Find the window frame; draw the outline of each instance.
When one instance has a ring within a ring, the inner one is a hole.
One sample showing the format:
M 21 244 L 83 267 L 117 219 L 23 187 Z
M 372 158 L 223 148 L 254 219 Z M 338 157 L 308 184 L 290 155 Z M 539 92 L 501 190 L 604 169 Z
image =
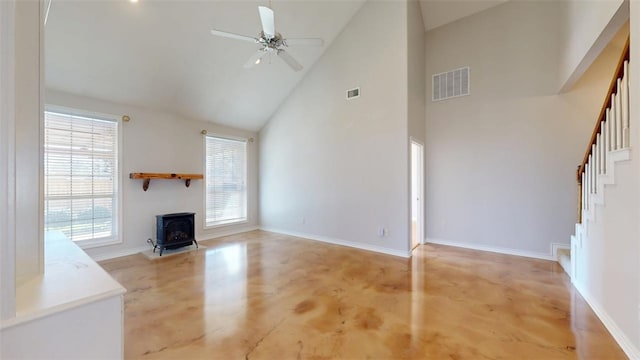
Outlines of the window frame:
M 208 230 L 229 226 L 246 224 L 249 220 L 248 199 L 248 194 L 249 190 L 248 183 L 248 175 L 247 171 L 248 167 L 248 144 L 249 140 L 245 138 L 213 133 L 206 133 L 203 137 L 203 145 L 204 149 L 203 154 L 203 160 L 204 176 L 203 189 L 204 193 L 203 200 L 203 208 L 204 212 L 203 221 L 203 229 Z M 207 178 L 207 161 L 208 157 L 207 146 L 207 138 L 214 138 L 231 141 L 235 141 L 244 143 L 244 151 L 245 149 L 244 159 L 244 218 L 236 220 L 221 221 L 211 225 L 207 225 L 207 195 L 208 191 L 207 186 L 208 179 Z
M 123 244 L 123 238 L 122 234 L 123 224 L 123 143 L 123 123 L 120 117 L 115 115 L 87 110 L 57 105 L 46 104 L 43 115 L 43 137 L 42 141 L 43 151 L 42 171 L 43 175 L 43 185 L 47 175 L 45 172 L 44 153 L 46 152 L 44 135 L 46 131 L 45 120 L 46 112 L 52 112 L 66 115 L 83 117 L 98 120 L 115 122 L 117 127 L 116 136 L 116 145 L 117 176 L 114 177 L 115 181 L 115 192 L 114 196 L 115 204 L 115 215 L 113 218 L 116 223 L 113 227 L 114 233 L 109 237 L 78 240 L 73 242 L 83 249 L 93 248 L 112 245 Z M 45 208 L 44 206 L 46 198 L 45 189 L 43 189 L 42 212 L 44 214 Z M 43 218 L 43 228 L 45 227 Z

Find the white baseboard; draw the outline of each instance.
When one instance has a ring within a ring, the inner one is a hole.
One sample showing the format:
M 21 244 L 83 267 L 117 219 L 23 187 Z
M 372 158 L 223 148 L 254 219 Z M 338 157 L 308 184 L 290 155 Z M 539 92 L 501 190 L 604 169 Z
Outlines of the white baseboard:
M 408 258 L 411 256 L 410 251 L 404 251 L 373 245 L 332 238 L 313 234 L 303 233 L 271 228 L 260 227 L 261 230 L 276 233 L 293 236 L 316 241 L 355 248 L 368 251 L 376 252 L 399 257 Z
M 111 251 L 94 255 L 89 254 L 92 259 L 97 262 L 111 259 L 121 257 L 132 255 L 149 249 L 151 247 L 148 245 L 133 248 Z
M 427 238 L 425 243 L 430 243 L 444 245 L 476 250 L 485 251 L 503 254 L 519 256 L 539 259 L 556 261 L 557 259 L 554 258 L 551 253 L 544 253 L 513 249 L 480 244 L 459 242 L 441 239 L 431 238 Z
M 574 286 L 585 300 L 615 340 L 630 359 L 636 360 L 640 360 L 640 350 L 634 346 L 630 339 L 626 335 L 617 325 L 615 322 L 601 306 L 590 294 L 585 291 L 582 285 L 576 282 Z
M 242 227 L 244 228 L 230 230 L 216 233 L 217 234 L 212 234 L 204 238 L 199 239 L 198 241 L 206 241 L 216 239 L 222 237 L 234 235 L 238 234 L 252 231 L 261 229 L 257 226 L 251 226 L 247 227 Z
M 149 249 L 152 246 L 148 244 L 146 245 L 128 249 L 116 250 L 103 253 L 95 255 L 90 255 L 94 261 L 98 262 L 101 261 L 120 257 L 132 255 Z M 230 230 L 231 231 L 222 232 L 199 239 L 198 241 L 205 241 L 246 232 L 257 230 L 260 228 L 256 226 L 246 227 L 246 228 Z

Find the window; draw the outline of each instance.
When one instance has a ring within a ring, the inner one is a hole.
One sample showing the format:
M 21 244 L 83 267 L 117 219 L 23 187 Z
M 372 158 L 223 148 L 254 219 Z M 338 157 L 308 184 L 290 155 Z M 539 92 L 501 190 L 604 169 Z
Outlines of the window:
M 206 216 L 205 226 L 215 226 L 246 221 L 246 141 L 229 139 L 210 136 L 206 136 L 206 194 L 205 198 Z
M 116 242 L 118 219 L 118 186 L 119 172 L 118 149 L 118 122 L 114 120 L 76 115 L 74 111 L 62 112 L 46 111 L 44 118 L 45 125 L 44 148 L 44 176 L 45 180 L 44 205 L 45 231 L 59 230 L 72 240 L 88 245 L 92 244 L 96 245 Z

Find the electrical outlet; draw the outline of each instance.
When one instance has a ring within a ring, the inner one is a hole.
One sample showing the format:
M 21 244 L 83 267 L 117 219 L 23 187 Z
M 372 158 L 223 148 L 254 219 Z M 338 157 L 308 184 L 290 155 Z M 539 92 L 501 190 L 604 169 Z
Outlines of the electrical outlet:
M 389 232 L 387 228 L 381 227 L 378 230 L 378 237 L 385 237 L 389 235 Z
M 306 217 L 302 216 L 301 218 L 301 222 L 302 224 L 306 224 Z

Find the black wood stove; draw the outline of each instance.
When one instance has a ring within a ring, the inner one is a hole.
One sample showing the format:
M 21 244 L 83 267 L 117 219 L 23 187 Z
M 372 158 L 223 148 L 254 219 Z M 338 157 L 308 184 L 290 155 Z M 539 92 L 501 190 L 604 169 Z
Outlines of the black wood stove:
M 195 213 L 172 213 L 174 214 L 156 215 L 157 243 L 153 244 L 155 253 L 156 248 L 160 248 L 160 257 L 165 249 L 173 249 L 194 244 L 199 247 L 195 238 L 194 223 L 194 217 Z

